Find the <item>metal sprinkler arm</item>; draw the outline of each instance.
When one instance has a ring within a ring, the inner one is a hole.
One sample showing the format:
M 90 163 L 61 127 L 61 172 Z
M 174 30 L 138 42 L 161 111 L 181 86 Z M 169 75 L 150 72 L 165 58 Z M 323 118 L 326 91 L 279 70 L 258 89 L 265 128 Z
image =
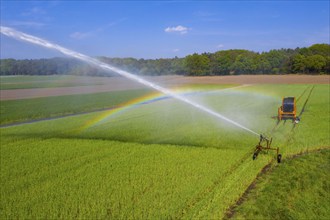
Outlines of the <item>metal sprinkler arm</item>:
M 268 153 L 268 150 L 272 150 L 276 151 L 276 155 L 278 163 L 280 163 L 282 155 L 280 154 L 279 153 L 279 148 L 273 148 L 271 147 L 272 139 L 271 137 L 270 139 L 265 136 L 264 137 L 261 133 L 260 135 L 260 139 L 258 145 L 256 147 L 255 151 L 253 155 L 253 160 L 255 160 L 260 152 L 264 150 L 266 150 Z M 264 142 L 266 142 L 265 144 L 261 144 Z
M 265 136 L 261 134 L 260 135 L 260 139 L 259 144 L 263 142 L 264 141 L 266 141 L 267 142 L 267 146 L 269 141 L 270 142 L 272 140 L 270 140 Z

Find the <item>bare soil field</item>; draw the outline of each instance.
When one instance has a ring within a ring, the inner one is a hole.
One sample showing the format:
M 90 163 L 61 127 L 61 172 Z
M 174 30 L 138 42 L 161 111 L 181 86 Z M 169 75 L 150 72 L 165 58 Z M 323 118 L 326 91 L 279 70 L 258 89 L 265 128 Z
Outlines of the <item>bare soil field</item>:
M 238 76 L 214 76 L 196 77 L 174 76 L 163 76 L 145 77 L 145 79 L 149 80 L 165 87 L 173 87 L 190 84 L 330 84 L 330 75 L 314 75 L 316 76 L 308 75 L 240 75 Z M 91 86 L 60 87 L 56 88 L 41 88 L 27 89 L 5 90 L 0 90 L 0 100 L 8 100 L 25 99 L 41 97 L 83 94 L 104 92 L 129 90 L 136 89 L 145 88 L 145 86 L 122 77 L 118 76 L 119 77 L 90 77 Z M 95 85 L 96 83 L 101 81 L 104 85 Z

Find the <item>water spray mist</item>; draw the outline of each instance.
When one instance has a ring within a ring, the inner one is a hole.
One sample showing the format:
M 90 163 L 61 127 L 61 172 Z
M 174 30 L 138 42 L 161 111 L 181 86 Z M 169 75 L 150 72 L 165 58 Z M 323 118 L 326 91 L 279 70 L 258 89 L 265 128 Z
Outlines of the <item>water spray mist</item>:
M 190 105 L 200 110 L 216 117 L 247 131 L 258 136 L 259 134 L 232 120 L 220 114 L 197 103 L 175 93 L 169 90 L 135 75 L 133 74 L 110 65 L 102 62 L 96 59 L 74 51 L 68 49 L 61 46 L 40 38 L 20 32 L 8 27 L 1 26 L 1 33 L 9 37 L 19 40 L 21 40 L 50 49 L 56 50 L 68 56 L 70 56 L 103 69 L 107 71 L 115 72 L 120 75 L 127 78 L 140 83 L 146 86 L 156 90 L 166 95 L 181 101 Z

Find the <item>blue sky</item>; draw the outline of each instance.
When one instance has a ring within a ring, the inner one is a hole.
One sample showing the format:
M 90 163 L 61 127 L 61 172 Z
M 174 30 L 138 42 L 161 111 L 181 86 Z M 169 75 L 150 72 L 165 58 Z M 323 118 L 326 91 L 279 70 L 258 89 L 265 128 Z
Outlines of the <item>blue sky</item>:
M 169 1 L 5 1 L 1 0 L 1 26 L 5 26 L 46 39 L 73 50 L 92 56 L 125 57 L 143 58 L 147 59 L 181 57 L 194 53 L 213 52 L 220 50 L 237 49 L 246 49 L 260 52 L 272 49 L 306 47 L 316 43 L 329 43 L 329 1 Z M 60 56 L 59 53 L 17 41 L 1 35 L 1 58 L 15 58 L 19 59 L 32 58 L 46 58 Z

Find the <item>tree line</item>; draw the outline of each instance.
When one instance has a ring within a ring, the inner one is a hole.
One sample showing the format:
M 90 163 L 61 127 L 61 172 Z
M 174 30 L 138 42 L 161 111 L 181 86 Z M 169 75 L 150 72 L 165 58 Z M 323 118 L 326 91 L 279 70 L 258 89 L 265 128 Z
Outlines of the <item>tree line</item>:
M 140 75 L 173 75 L 171 74 L 194 76 L 221 75 L 258 74 L 330 74 L 330 44 L 315 44 L 309 47 L 290 49 L 284 49 L 272 50 L 260 53 L 246 50 L 228 50 L 218 51 L 214 53 L 191 54 L 183 58 L 157 59 L 114 58 L 104 57 L 96 57 L 101 61 L 131 72 Z M 56 74 L 61 75 L 89 75 L 102 76 L 110 74 L 101 69 L 71 58 L 53 58 L 49 59 L 26 59 L 22 60 L 10 59 L 0 59 L 0 75 L 52 75 Z M 111 76 L 116 73 L 110 73 Z

